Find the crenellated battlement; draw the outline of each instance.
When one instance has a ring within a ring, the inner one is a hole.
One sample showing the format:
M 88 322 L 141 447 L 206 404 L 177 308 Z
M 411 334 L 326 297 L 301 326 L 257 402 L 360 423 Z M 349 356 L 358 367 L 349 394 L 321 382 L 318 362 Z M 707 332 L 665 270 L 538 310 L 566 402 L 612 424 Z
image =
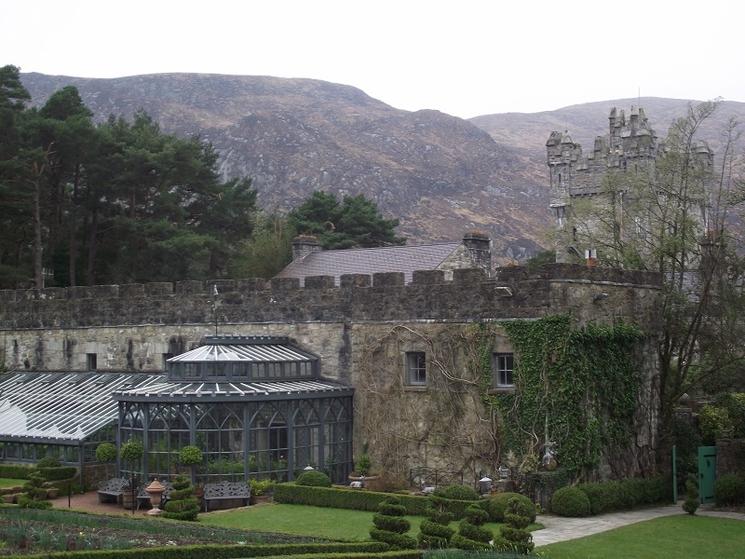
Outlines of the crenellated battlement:
M 602 289 L 606 286 L 625 289 L 655 289 L 659 284 L 659 277 L 651 273 L 556 264 L 533 270 L 523 267 L 501 268 L 494 278 L 488 278 L 481 269 L 456 269 L 450 281 L 441 270 L 414 271 L 412 283 L 406 284 L 401 272 L 343 275 L 337 288 L 332 276 L 306 277 L 302 288 L 297 278 L 189 281 L 79 287 L 0 291 L 0 329 L 6 330 L 152 324 L 178 324 L 270 322 L 429 320 L 460 321 L 537 316 L 568 311 L 571 305 L 552 294 L 552 285 L 581 283 Z M 639 309 L 617 308 L 614 313 L 632 317 Z

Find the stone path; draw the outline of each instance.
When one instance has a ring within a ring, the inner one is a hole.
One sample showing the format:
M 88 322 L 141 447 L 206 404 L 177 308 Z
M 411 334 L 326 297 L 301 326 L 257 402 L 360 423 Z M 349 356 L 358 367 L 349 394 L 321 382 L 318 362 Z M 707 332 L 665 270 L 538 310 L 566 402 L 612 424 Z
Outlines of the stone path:
M 582 518 L 569 518 L 544 515 L 538 516 L 536 522 L 543 524 L 546 528 L 532 532 L 535 546 L 541 546 L 562 541 L 571 540 L 614 529 L 619 527 L 660 517 L 684 514 L 680 505 L 669 505 L 667 506 L 613 513 L 598 516 Z M 745 514 L 733 512 L 713 511 L 703 506 L 696 514 L 703 516 L 710 516 L 742 520 L 745 521 Z

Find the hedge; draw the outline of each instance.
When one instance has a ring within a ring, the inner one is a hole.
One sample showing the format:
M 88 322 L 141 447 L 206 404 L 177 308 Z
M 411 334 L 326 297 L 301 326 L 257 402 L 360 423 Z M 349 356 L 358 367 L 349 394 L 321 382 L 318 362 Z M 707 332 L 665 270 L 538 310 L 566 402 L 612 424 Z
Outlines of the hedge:
M 276 503 L 300 504 L 317 506 L 361 510 L 377 512 L 379 503 L 385 499 L 391 497 L 389 493 L 347 489 L 301 486 L 291 483 L 281 483 L 274 487 L 273 498 Z M 430 504 L 428 497 L 409 495 L 401 495 L 397 494 L 400 504 L 406 508 L 406 514 L 411 515 L 424 516 Z M 452 514 L 457 519 L 464 517 L 466 507 L 475 502 L 442 498 L 443 502 L 447 511 Z
M 50 467 L 38 468 L 38 470 L 46 481 L 54 481 L 67 480 L 77 477 L 77 468 L 73 466 L 60 466 L 58 467 Z
M 577 488 L 587 495 L 590 502 L 590 513 L 594 515 L 620 510 L 630 509 L 635 507 L 656 504 L 668 499 L 669 483 L 662 477 L 653 478 L 631 478 L 623 480 L 597 483 L 578 484 Z
M 293 559 L 385 559 L 421 559 L 423 550 L 397 550 L 377 553 L 368 552 L 358 553 L 334 553 L 314 554 L 292 555 Z M 267 559 L 282 559 L 289 556 L 271 556 L 265 558 Z
M 0 464 L 0 478 L 29 479 L 29 474 L 35 472 L 36 468 L 30 466 L 26 466 L 14 464 Z
M 143 548 L 57 552 L 25 556 L 31 559 L 35 558 L 52 559 L 202 559 L 227 559 L 257 557 L 271 557 L 292 556 L 296 558 L 309 555 L 318 558 L 320 552 L 325 556 L 351 557 L 358 553 L 362 556 L 371 556 L 390 550 L 388 546 L 379 542 L 352 542 L 354 543 L 296 544 L 264 544 L 230 545 L 210 544 Z M 388 557 L 399 557 L 397 554 Z

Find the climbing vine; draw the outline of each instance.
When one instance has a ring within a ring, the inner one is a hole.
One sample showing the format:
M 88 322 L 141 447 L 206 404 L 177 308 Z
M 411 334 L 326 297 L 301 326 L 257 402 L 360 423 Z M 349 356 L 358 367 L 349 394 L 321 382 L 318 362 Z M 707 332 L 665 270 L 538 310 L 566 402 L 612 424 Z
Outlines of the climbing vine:
M 622 452 L 633 438 L 634 415 L 641 374 L 634 365 L 633 355 L 634 347 L 643 336 L 637 327 L 621 324 L 611 326 L 589 325 L 580 329 L 573 329 L 568 316 L 553 316 L 533 321 L 512 321 L 495 324 L 476 325 L 477 360 L 475 364 L 480 371 L 482 397 L 485 405 L 497 411 L 500 419 L 502 444 L 519 459 L 523 470 L 533 470 L 538 463 L 540 449 L 546 436 L 557 444 L 559 463 L 582 476 L 589 475 L 600 464 L 602 456 Z M 512 393 L 491 393 L 492 365 L 492 341 L 497 327 L 507 332 L 516 354 L 514 377 L 516 388 Z

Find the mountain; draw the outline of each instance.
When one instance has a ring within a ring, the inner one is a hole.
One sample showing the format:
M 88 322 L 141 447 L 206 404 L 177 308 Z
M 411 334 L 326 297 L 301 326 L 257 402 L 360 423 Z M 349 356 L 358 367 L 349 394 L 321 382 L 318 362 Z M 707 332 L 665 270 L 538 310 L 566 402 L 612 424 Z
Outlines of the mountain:
M 322 189 L 345 195 L 362 193 L 376 201 L 386 215 L 400 219 L 400 233 L 416 241 L 460 238 L 470 228 L 490 233 L 502 262 L 512 258 L 525 258 L 547 244 L 546 235 L 550 226 L 544 144 L 551 130 L 567 131 L 588 150 L 595 136 L 606 133 L 609 109 L 641 105 L 662 139 L 673 119 L 684 115 L 691 101 L 648 97 L 581 104 L 545 112 L 484 115 L 465 120 L 432 110 L 409 112 L 393 108 L 355 88 L 317 80 L 199 74 L 160 74 L 108 79 L 77 78 L 29 73 L 22 76 L 36 106 L 43 103 L 56 89 L 73 84 L 100 121 L 111 114 L 128 117 L 141 108 L 154 117 L 165 131 L 185 135 L 197 134 L 214 144 L 220 154 L 220 170 L 227 178 L 244 175 L 252 177 L 262 206 L 270 210 L 288 211 L 316 189 Z M 715 151 L 722 145 L 720 133 L 731 115 L 745 122 L 745 103 L 724 102 L 700 132 Z
M 400 233 L 417 240 L 459 239 L 467 229 L 481 229 L 495 238 L 495 248 L 506 256 L 525 257 L 539 248 L 543 235 L 542 211 L 545 215 L 546 199 L 542 180 L 524 165 L 524 151 L 498 142 L 469 121 L 431 110 L 412 112 L 395 109 L 352 87 L 315 80 L 266 77 L 193 74 L 159 74 L 110 79 L 89 79 L 31 73 L 21 76 L 36 105 L 42 104 L 56 90 L 67 85 L 77 86 L 84 101 L 100 121 L 110 114 L 129 116 L 141 108 L 151 115 L 167 133 L 198 134 L 213 144 L 220 153 L 220 171 L 227 177 L 246 175 L 252 177 L 262 206 L 271 210 L 288 211 L 317 188 L 347 195 L 362 193 L 376 201 L 387 216 L 401 219 Z
M 584 151 L 592 149 L 594 137 L 608 134 L 608 116 L 611 108 L 625 109 L 628 115 L 631 105 L 642 106 L 659 138 L 664 138 L 673 120 L 686 115 L 689 106 L 699 101 L 650 97 L 640 97 L 596 102 L 574 105 L 551 111 L 532 113 L 504 113 L 478 116 L 468 120 L 490 134 L 495 141 L 521 151 L 526 157 L 525 164 L 534 170 L 533 174 L 538 175 L 537 168 L 545 168 L 545 143 L 551 131 L 568 131 L 573 140 L 582 144 Z M 745 102 L 723 101 L 709 120 L 705 122 L 700 131 L 700 138 L 706 140 L 716 154 L 722 147 L 722 133 L 731 117 L 745 123 Z M 738 147 L 742 151 L 745 145 L 741 140 Z

